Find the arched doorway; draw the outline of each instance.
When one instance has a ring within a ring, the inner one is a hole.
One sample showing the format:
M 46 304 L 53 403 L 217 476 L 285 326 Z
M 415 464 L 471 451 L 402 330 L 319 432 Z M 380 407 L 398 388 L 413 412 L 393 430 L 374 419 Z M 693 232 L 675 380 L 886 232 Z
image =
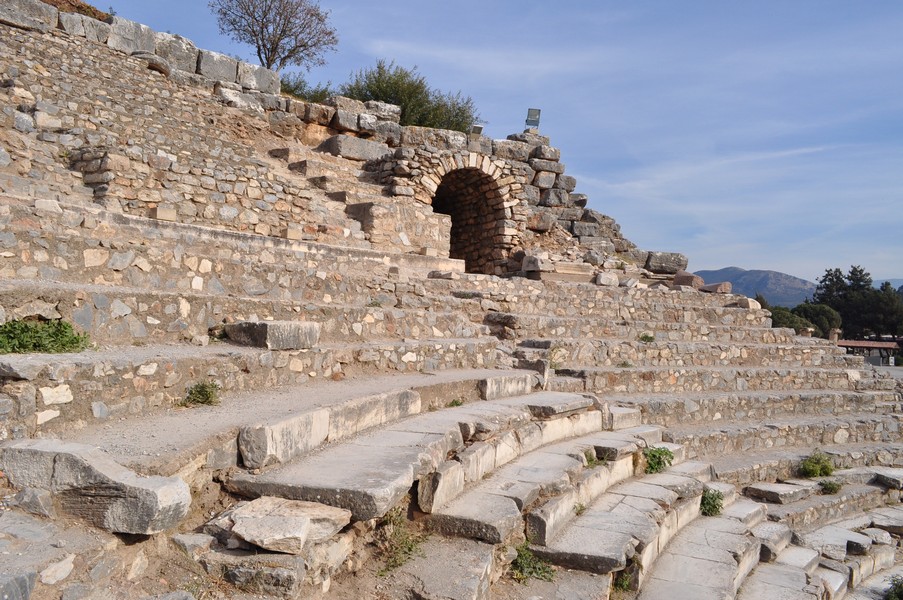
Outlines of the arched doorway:
M 510 220 L 510 210 L 505 208 L 504 199 L 495 180 L 477 168 L 462 168 L 447 173 L 442 179 L 433 198 L 432 205 L 435 212 L 446 214 L 451 217 L 450 257 L 464 260 L 469 273 L 499 274 L 504 273 L 510 244 L 505 243 L 507 228 L 514 224 Z

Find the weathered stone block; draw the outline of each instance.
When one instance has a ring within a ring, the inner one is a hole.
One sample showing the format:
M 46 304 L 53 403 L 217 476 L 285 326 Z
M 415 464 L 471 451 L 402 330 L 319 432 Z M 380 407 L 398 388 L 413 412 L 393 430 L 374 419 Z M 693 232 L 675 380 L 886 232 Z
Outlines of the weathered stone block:
M 693 287 L 694 289 L 698 289 L 705 285 L 704 279 L 701 277 L 692 273 L 687 272 L 683 270 L 679 270 L 674 276 L 673 281 L 674 285 L 687 286 Z
M 446 461 L 439 466 L 436 471 L 421 478 L 418 488 L 418 503 L 422 512 L 429 513 L 443 506 L 463 492 L 465 481 L 464 469 L 459 461 Z
M 441 150 L 456 149 L 462 149 L 467 147 L 467 136 L 462 132 L 411 126 L 404 126 L 402 129 L 401 144 L 405 146 L 419 147 L 420 146 L 431 146 Z
M 545 171 L 553 173 L 557 175 L 565 172 L 565 165 L 557 161 L 551 161 L 533 158 L 534 159 L 529 159 L 528 163 L 533 170 L 540 171 Z
M 341 131 L 346 131 L 355 132 L 359 130 L 358 120 L 359 113 L 355 113 L 339 108 L 336 112 L 330 125 L 334 129 Z
M 238 61 L 235 59 L 220 53 L 201 49 L 199 53 L 196 73 L 212 80 L 230 82 L 236 82 Z
M 702 292 L 718 294 L 730 294 L 732 291 L 732 286 L 731 282 L 719 282 L 721 283 L 716 283 L 702 286 L 699 288 Z
M 195 73 L 197 69 L 199 50 L 190 40 L 181 36 L 163 32 L 159 32 L 155 34 L 156 46 L 156 54 L 168 62 L 171 68 L 190 73 Z
M 84 17 L 83 22 L 85 33 L 85 38 L 89 41 L 106 44 L 109 38 L 112 28 L 110 24 L 87 17 Z
M 37 580 L 37 572 L 27 572 L 29 573 L 13 574 L 0 573 L 0 598 L 7 600 L 28 600 L 31 596 Z M 0 8 L 0 14 L 2 14 L 2 8 Z
M 232 532 L 251 544 L 268 550 L 290 554 L 301 555 L 310 544 L 327 540 L 337 533 L 349 523 L 351 518 L 350 511 L 313 502 L 300 501 L 271 497 L 261 497 L 236 508 L 229 517 L 233 523 Z
M 596 275 L 595 283 L 597 285 L 609 287 L 618 287 L 620 283 L 619 277 L 616 274 L 608 272 L 601 272 Z
M 305 122 L 313 123 L 326 126 L 330 123 L 337 110 L 333 107 L 321 104 L 311 103 L 306 104 L 306 110 L 304 118 Z
M 383 143 L 357 138 L 345 135 L 336 135 L 325 141 L 317 147 L 317 151 L 326 152 L 338 156 L 355 160 L 372 160 L 380 158 L 390 153 L 389 147 Z
M 551 189 L 554 185 L 557 177 L 555 173 L 544 171 L 537 171 L 532 182 L 534 186 L 540 189 Z
M 39 30 L 45 32 L 57 27 L 59 15 L 58 9 L 38 0 L 5 0 L 0 6 L 0 22 L 18 28 Z
M 324 104 L 335 108 L 338 110 L 342 110 L 353 113 L 358 114 L 366 111 L 366 105 L 362 101 L 342 96 L 333 96 L 326 99 Z
M 106 21 L 111 27 L 106 44 L 111 48 L 130 55 L 136 52 L 145 52 L 153 54 L 155 50 L 155 32 L 145 25 L 116 16 L 112 16 Z
M 87 17 L 83 15 L 75 13 L 59 12 L 59 28 L 73 36 L 82 37 L 86 37 L 84 21 Z
M 377 101 L 367 101 L 365 104 L 367 113 L 372 114 L 382 121 L 386 121 L 396 123 L 400 123 L 401 107 L 396 105 Z
M 524 162 L 528 161 L 532 152 L 533 146 L 525 142 L 509 140 L 493 140 L 493 154 L 500 158 Z
M 227 336 L 237 343 L 250 346 L 267 348 L 273 350 L 286 350 L 309 349 L 315 346 L 319 340 L 320 330 L 320 324 L 312 322 L 292 321 L 260 321 L 258 322 L 243 322 L 226 325 L 224 329 Z
M 567 206 L 570 197 L 566 191 L 558 189 L 548 189 L 541 192 L 539 204 L 541 206 L 555 207 L 560 206 Z
M 688 262 L 687 257 L 680 253 L 660 252 L 649 252 L 648 256 L 646 260 L 645 268 L 654 273 L 665 274 L 673 274 L 679 271 L 686 269 Z
M 238 62 L 237 67 L 237 83 L 246 89 L 257 90 L 265 94 L 279 94 L 281 87 L 279 75 L 273 71 L 258 65 L 254 65 L 243 62 Z
M 578 237 L 583 236 L 597 237 L 600 236 L 600 229 L 599 225 L 592 223 L 574 222 L 572 229 L 573 234 Z
M 568 175 L 561 174 L 557 178 L 555 184 L 555 188 L 562 189 L 568 192 L 572 192 L 576 188 L 577 182 L 576 178 Z

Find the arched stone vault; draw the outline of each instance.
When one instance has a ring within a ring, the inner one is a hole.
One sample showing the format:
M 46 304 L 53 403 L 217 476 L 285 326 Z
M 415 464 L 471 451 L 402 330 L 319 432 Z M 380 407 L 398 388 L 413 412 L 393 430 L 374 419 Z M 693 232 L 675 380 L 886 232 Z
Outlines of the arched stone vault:
M 524 171 L 507 160 L 476 152 L 460 151 L 437 151 L 428 148 L 406 149 L 404 153 L 396 153 L 392 170 L 395 188 L 407 186 L 415 199 L 424 204 L 431 205 L 434 212 L 450 215 L 452 223 L 449 253 L 451 257 L 465 260 L 467 272 L 501 275 L 510 273 L 509 257 L 514 249 L 521 246 L 527 219 L 527 202 L 523 196 L 524 188 L 529 183 Z

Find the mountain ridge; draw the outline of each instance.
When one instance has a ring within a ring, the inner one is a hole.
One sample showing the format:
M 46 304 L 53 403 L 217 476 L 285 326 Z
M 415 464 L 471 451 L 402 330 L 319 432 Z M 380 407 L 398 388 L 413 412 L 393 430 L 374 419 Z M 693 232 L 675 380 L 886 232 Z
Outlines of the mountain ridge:
M 694 272 L 708 283 L 728 281 L 732 284 L 734 293 L 741 294 L 751 297 L 761 294 L 772 306 L 796 307 L 814 294 L 816 287 L 816 283 L 777 271 L 767 270 L 748 270 L 732 266 L 716 270 L 702 270 Z

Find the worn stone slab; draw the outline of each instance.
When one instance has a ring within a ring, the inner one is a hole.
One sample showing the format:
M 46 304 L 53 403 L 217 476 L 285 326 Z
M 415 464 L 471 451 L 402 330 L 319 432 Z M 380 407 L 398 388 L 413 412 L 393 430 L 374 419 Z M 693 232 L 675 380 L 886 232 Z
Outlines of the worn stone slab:
M 874 527 L 884 530 L 894 535 L 903 535 L 903 509 L 888 506 L 872 510 L 868 513 L 872 518 L 872 523 Z
M 521 530 L 523 526 L 521 510 L 513 499 L 495 494 L 476 492 L 459 497 L 431 515 L 428 521 L 429 528 L 444 534 L 481 540 L 491 544 L 499 544 L 507 542 L 515 532 Z
M 750 532 L 761 541 L 761 549 L 760 560 L 763 562 L 774 562 L 777 558 L 790 543 L 793 535 L 791 528 L 784 523 L 765 521 L 750 528 Z
M 178 477 L 142 477 L 114 462 L 97 449 L 84 445 L 47 439 L 43 440 L 20 440 L 0 446 L 0 464 L 14 487 L 32 487 L 52 491 L 63 510 L 111 532 L 150 535 L 175 527 L 187 514 L 192 501 L 188 485 Z
M 292 350 L 313 348 L 318 343 L 321 327 L 319 323 L 299 321 L 245 321 L 225 325 L 224 330 L 229 339 L 239 344 L 276 350 Z
M 266 94 L 280 94 L 280 79 L 278 74 L 273 71 L 260 66 L 239 61 L 237 67 L 237 83 L 246 89 L 257 90 Z
M 106 21 L 110 26 L 110 31 L 106 42 L 109 47 L 129 55 L 138 52 L 155 53 L 155 34 L 153 30 L 145 25 L 116 16 L 112 16 Z
M 815 568 L 819 565 L 820 555 L 817 551 L 810 548 L 795 545 L 791 545 L 784 549 L 778 556 L 774 562 L 783 565 L 800 569 L 810 574 L 813 573 Z
M 0 23 L 23 29 L 34 30 L 46 32 L 57 27 L 59 12 L 57 8 L 38 0 L 5 0 L 0 6 Z
M 578 527 L 573 524 L 567 528 L 548 546 L 531 546 L 534 554 L 555 564 L 568 568 L 602 574 L 623 570 L 628 562 L 636 553 L 637 541 L 632 535 L 611 531 L 603 531 L 593 528 Z
M 688 260 L 686 256 L 680 253 L 662 252 L 650 252 L 646 260 L 645 268 L 653 273 L 666 274 L 674 274 L 685 269 L 688 264 Z
M 756 525 L 766 518 L 767 514 L 767 507 L 760 503 L 748 500 L 744 498 L 740 498 L 724 509 L 721 514 L 726 517 L 735 519 L 743 523 L 749 527 Z
M 846 576 L 838 572 L 821 567 L 815 569 L 814 575 L 822 579 L 827 590 L 829 598 L 842 598 L 846 591 L 848 586 L 848 581 Z
M 241 428 L 238 438 L 238 445 L 243 464 L 248 468 L 257 469 L 274 464 L 283 463 L 305 454 L 326 441 L 329 433 L 330 419 L 330 411 L 324 407 L 270 424 L 259 424 Z
M 886 467 L 881 467 L 877 468 L 873 468 L 878 483 L 886 487 L 897 490 L 903 489 L 903 469 Z
M 653 501 L 666 510 L 671 508 L 677 501 L 679 497 L 677 493 L 663 487 L 644 483 L 640 480 L 623 483 L 618 485 L 613 491 L 621 495 L 637 497 Z
M 812 489 L 807 487 L 776 483 L 755 483 L 746 487 L 746 495 L 764 500 L 768 502 L 780 504 L 789 504 L 808 497 L 812 494 Z
M 809 578 L 806 572 L 800 569 L 785 565 L 772 563 L 759 565 L 747 579 L 741 587 L 737 596 L 738 600 L 824 600 L 824 590 L 820 582 L 814 580 L 810 585 Z
M 609 410 L 611 421 L 611 430 L 616 431 L 628 429 L 642 425 L 642 413 L 638 409 L 626 407 L 614 406 L 610 406 Z
M 890 533 L 882 529 L 871 527 L 870 527 L 859 530 L 860 534 L 868 536 L 872 540 L 874 544 L 883 545 L 890 545 L 895 543 L 893 538 Z
M 398 569 L 399 578 L 406 582 L 405 588 L 392 597 L 405 597 L 413 591 L 415 597 L 425 600 L 491 600 L 491 578 L 495 568 L 495 555 L 493 546 L 471 540 L 430 538 L 421 548 L 421 552 Z M 414 582 L 407 584 L 408 578 L 412 578 Z
M 261 497 L 235 509 L 230 516 L 233 523 L 232 532 L 251 544 L 271 551 L 301 555 L 309 545 L 329 539 L 350 523 L 351 517 L 350 511 L 317 503 L 270 497 Z
M 674 582 L 662 579 L 657 579 L 654 575 L 645 582 L 639 598 L 646 600 L 733 600 L 734 596 L 732 590 L 724 588 L 716 588 L 694 583 L 684 583 L 676 586 Z M 760 600 L 766 598 L 773 599 L 769 596 L 761 596 Z
M 678 498 L 694 498 L 702 495 L 704 486 L 703 482 L 693 478 L 668 472 L 664 473 L 650 474 L 643 477 L 642 482 L 647 484 L 659 486 L 672 491 L 678 495 Z
M 603 495 L 593 506 L 593 509 L 606 510 L 614 514 L 618 514 L 632 516 L 649 516 L 659 523 L 664 522 L 668 513 L 663 507 L 653 500 L 646 498 L 634 496 L 627 496 L 617 493 L 617 488 L 613 488 L 613 490 Z
M 669 468 L 667 472 L 671 474 L 680 475 L 693 478 L 706 484 L 712 482 L 715 477 L 714 469 L 711 463 L 696 461 L 685 461 Z
M 847 554 L 862 555 L 867 554 L 872 544 L 872 540 L 867 536 L 835 526 L 826 526 L 804 534 L 798 534 L 800 544 L 818 551 L 825 557 L 835 560 L 842 561 L 846 558 Z
M 514 406 L 524 406 L 537 419 L 553 419 L 568 415 L 574 412 L 587 409 L 594 405 L 594 399 L 583 395 L 560 392 L 537 392 L 525 397 L 515 398 L 501 401 L 501 405 Z
M 600 436 L 594 436 L 589 442 L 593 444 L 597 457 L 601 460 L 613 461 L 619 460 L 625 457 L 632 456 L 639 451 L 638 445 L 633 441 L 623 439 L 609 438 L 604 438 Z
M 304 557 L 286 554 L 246 552 L 234 551 L 230 552 L 213 550 L 206 553 L 200 558 L 200 562 L 209 576 L 227 581 L 243 591 L 258 594 L 270 594 L 278 597 L 291 598 L 299 597 L 303 587 L 306 570 Z
M 336 135 L 322 142 L 316 149 L 321 152 L 326 152 L 337 156 L 341 156 L 348 159 L 365 161 L 378 159 L 392 152 L 386 144 L 345 135 Z

